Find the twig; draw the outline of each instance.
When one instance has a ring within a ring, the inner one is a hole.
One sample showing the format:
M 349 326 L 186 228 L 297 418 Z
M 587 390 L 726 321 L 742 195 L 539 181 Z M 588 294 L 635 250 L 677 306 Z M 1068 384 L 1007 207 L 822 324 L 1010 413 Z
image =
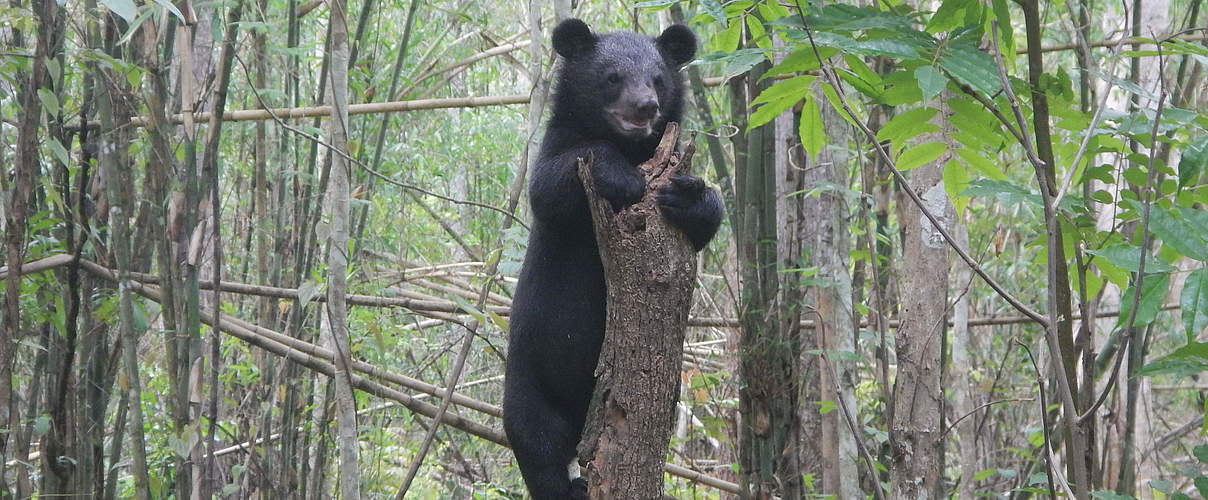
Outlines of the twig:
M 992 401 L 982 404 L 966 413 L 952 422 L 941 432 L 940 437 L 936 440 L 942 441 L 946 435 L 962 421 L 966 418 L 975 414 L 982 409 L 993 405 L 1002 404 L 1013 402 L 1030 402 L 1035 400 L 1032 398 L 1010 398 L 1012 399 L 1007 399 Z

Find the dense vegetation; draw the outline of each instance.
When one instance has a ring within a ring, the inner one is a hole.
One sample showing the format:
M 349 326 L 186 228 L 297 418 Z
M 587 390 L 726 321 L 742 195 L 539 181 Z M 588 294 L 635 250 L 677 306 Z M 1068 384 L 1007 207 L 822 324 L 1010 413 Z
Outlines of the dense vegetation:
M 0 9 L 0 178 L 6 268 L 0 344 L 0 496 L 134 498 L 524 498 L 523 484 L 498 428 L 507 312 L 527 237 L 526 182 L 556 66 L 547 38 L 554 21 L 574 16 L 596 28 L 656 34 L 673 21 L 688 23 L 702 40 L 698 60 L 686 70 L 690 93 L 686 127 L 699 147 L 695 170 L 720 188 L 728 207 L 723 229 L 701 258 L 665 488 L 677 498 L 1019 498 L 1208 499 L 1208 210 L 1207 23 L 1201 0 L 1067 1 L 797 2 L 750 0 L 547 2 L 224 0 L 220 2 L 13 0 Z

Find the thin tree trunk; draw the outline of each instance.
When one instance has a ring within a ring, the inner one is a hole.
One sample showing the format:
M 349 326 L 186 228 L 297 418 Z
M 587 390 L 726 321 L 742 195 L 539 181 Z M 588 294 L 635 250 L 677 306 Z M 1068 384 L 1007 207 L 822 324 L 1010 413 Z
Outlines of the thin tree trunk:
M 820 399 L 842 406 L 817 418 L 823 421 L 823 446 L 828 452 L 823 457 L 823 493 L 835 495 L 839 498 L 864 498 L 859 483 L 858 466 L 860 459 L 853 434 L 847 423 L 846 416 L 856 417 L 855 385 L 856 377 L 854 364 L 848 354 L 855 355 L 856 328 L 851 276 L 847 263 L 851 248 L 847 207 L 841 186 L 848 186 L 849 157 L 844 146 L 848 141 L 848 126 L 833 108 L 825 104 L 825 98 L 819 90 L 810 97 L 818 102 L 828 143 L 839 145 L 835 147 L 824 147 L 805 169 L 805 190 L 819 188 L 819 195 L 806 199 L 807 215 L 804 219 L 813 226 L 801 228 L 802 237 L 807 239 L 811 262 L 818 270 L 817 278 L 826 284 L 812 288 L 817 315 L 817 328 L 813 331 L 822 355 L 819 375 Z
M 129 404 L 129 431 L 131 458 L 131 471 L 134 478 L 134 496 L 138 499 L 146 499 L 150 496 L 143 413 L 141 401 L 141 378 L 137 350 L 141 332 L 136 331 L 129 275 L 131 260 L 131 248 L 129 220 L 132 215 L 133 194 L 124 188 L 132 185 L 131 173 L 124 147 L 117 147 L 113 141 L 121 141 L 121 135 L 116 133 L 120 124 L 116 122 L 123 90 L 114 86 L 123 80 L 102 67 L 96 79 L 103 88 L 98 102 L 101 130 L 110 132 L 99 134 L 99 163 L 104 181 L 108 213 L 107 219 L 110 229 L 110 245 L 118 274 L 119 320 L 118 327 L 122 341 L 121 349 L 125 396 Z M 106 46 L 116 41 L 115 28 L 111 17 L 104 34 Z
M 948 248 L 943 238 L 905 194 L 898 193 L 898 219 L 903 229 L 900 326 L 895 337 L 898 369 L 894 391 L 894 408 L 890 431 L 893 457 L 890 469 L 891 499 L 900 500 L 928 498 L 941 487 L 941 472 L 939 468 L 943 398 L 940 382 L 942 337 L 946 326 L 945 322 L 948 275 Z M 941 223 L 950 226 L 954 217 L 942 181 L 943 166 L 951 152 L 911 171 L 910 184 L 900 189 L 913 189 Z M 919 143 L 948 140 L 951 131 L 942 108 L 936 119 L 942 121 L 940 131 L 920 136 Z
M 323 310 L 322 320 L 331 333 L 331 349 L 337 354 L 333 378 L 338 430 L 337 435 L 340 460 L 339 471 L 339 488 L 341 499 L 350 500 L 360 499 L 360 473 L 358 461 L 358 434 L 355 399 L 352 391 L 350 342 L 347 321 L 346 292 L 346 276 L 349 257 L 346 253 L 349 234 L 349 192 L 350 164 L 341 153 L 347 151 L 348 117 L 347 107 L 349 51 L 347 17 L 347 5 L 344 0 L 331 0 L 331 54 L 329 96 L 333 112 L 329 125 L 330 144 L 334 151 L 324 207 L 324 217 L 328 222 L 328 234 L 325 242 L 327 270 L 327 301 Z

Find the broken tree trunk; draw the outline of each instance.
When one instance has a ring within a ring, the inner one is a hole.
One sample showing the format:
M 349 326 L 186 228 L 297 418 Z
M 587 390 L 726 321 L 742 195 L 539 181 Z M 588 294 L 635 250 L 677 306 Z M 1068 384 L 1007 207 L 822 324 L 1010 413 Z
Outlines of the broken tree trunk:
M 695 252 L 685 236 L 664 221 L 654 199 L 658 188 L 668 183 L 671 174 L 687 174 L 693 149 L 690 144 L 683 153 L 674 152 L 680 127 L 670 122 L 653 158 L 639 166 L 647 182 L 647 191 L 639 202 L 614 214 L 609 204 L 596 194 L 590 171 L 589 160 L 580 160 L 578 167 L 590 208 L 607 285 L 607 316 L 604 340 L 596 370 L 597 381 L 578 455 L 583 465 L 591 499 L 626 498 L 645 500 L 663 498 L 662 469 L 671 432 L 675 405 L 678 397 L 682 348 L 697 270 Z

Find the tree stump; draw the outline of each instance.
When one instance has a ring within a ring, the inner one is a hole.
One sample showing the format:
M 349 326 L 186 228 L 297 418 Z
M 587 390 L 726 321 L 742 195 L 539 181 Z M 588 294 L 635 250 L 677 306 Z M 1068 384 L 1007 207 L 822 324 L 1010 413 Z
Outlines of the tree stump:
M 653 158 L 639 166 L 648 184 L 641 201 L 614 214 L 608 202 L 597 196 L 590 172 L 590 159 L 579 161 L 578 172 L 586 192 L 605 275 L 607 291 L 607 320 L 603 344 L 595 373 L 597 382 L 578 452 L 592 499 L 622 498 L 644 500 L 663 498 L 663 468 L 679 390 L 682 348 L 697 270 L 695 251 L 684 234 L 664 221 L 655 200 L 658 188 L 669 183 L 672 174 L 688 174 L 693 148 L 690 143 L 682 153 L 675 151 L 679 130 L 678 123 L 669 123 Z

